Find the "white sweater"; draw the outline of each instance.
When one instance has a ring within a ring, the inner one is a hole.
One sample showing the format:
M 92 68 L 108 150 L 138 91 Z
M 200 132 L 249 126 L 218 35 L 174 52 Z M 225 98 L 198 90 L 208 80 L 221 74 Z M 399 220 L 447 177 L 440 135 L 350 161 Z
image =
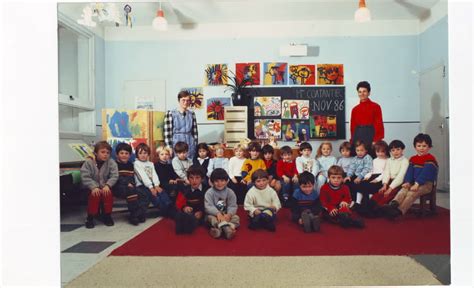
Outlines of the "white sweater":
M 319 164 L 317 160 L 310 157 L 298 156 L 295 161 L 297 170 L 299 175 L 305 171 L 311 172 L 315 177 L 319 172 Z
M 266 189 L 260 190 L 254 186 L 247 192 L 244 203 L 244 209 L 248 212 L 251 217 L 253 217 L 255 210 L 268 208 L 270 206 L 275 206 L 277 211 L 281 208 L 281 204 L 279 200 L 278 196 L 274 189 L 267 185 Z
M 366 173 L 365 179 L 369 179 L 373 174 L 381 174 L 376 178 L 374 179 L 376 183 L 382 181 L 382 174 L 386 165 L 387 161 L 387 159 L 375 158 L 373 161 L 373 166 L 372 171 L 367 174 Z
M 244 158 L 240 159 L 235 156 L 234 156 L 232 157 L 231 157 L 228 164 L 229 176 L 230 178 L 237 177 L 241 177 L 242 175 L 242 168 L 243 164 L 246 159 L 247 158 Z
M 141 161 L 137 159 L 134 163 L 135 180 L 136 184 L 137 187 L 143 185 L 146 187 L 151 189 L 155 186 L 159 186 L 160 182 L 153 163 L 149 161 Z
M 388 184 L 389 180 L 393 179 L 392 183 L 388 186 L 393 189 L 402 184 L 403 184 L 404 177 L 408 168 L 409 164 L 408 160 L 404 155 L 396 159 L 392 157 L 388 159 L 383 172 L 382 177 L 382 183 Z

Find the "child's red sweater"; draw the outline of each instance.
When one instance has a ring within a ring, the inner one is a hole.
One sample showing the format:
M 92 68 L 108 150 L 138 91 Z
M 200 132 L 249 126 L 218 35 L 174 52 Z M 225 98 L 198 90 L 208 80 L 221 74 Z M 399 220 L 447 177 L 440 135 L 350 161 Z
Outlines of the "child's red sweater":
M 336 189 L 328 183 L 326 183 L 321 187 L 319 199 L 320 198 L 321 205 L 329 212 L 336 208 L 338 208 L 340 203 L 344 201 L 349 204 L 352 202 L 350 191 L 347 185 L 342 184 L 339 189 Z
M 296 167 L 295 161 L 288 162 L 284 162 L 281 158 L 279 161 L 278 159 L 276 170 L 277 175 L 281 180 L 283 176 L 284 175 L 291 178 L 292 178 L 296 175 L 298 175 L 298 173 Z

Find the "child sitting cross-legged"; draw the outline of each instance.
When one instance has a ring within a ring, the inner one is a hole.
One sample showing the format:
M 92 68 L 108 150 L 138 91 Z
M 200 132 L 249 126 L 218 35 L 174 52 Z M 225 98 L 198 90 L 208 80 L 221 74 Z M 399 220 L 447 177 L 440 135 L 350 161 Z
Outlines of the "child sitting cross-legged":
M 321 204 L 319 198 L 319 192 L 316 188 L 314 175 L 310 171 L 305 171 L 298 176 L 299 183 L 299 188 L 295 189 L 293 196 L 295 200 L 291 210 L 292 221 L 296 222 L 303 227 L 304 232 L 316 232 L 320 231 L 320 222 Z
M 245 146 L 241 144 L 237 144 L 234 148 L 234 156 L 229 159 L 229 175 L 230 179 L 229 186 L 235 193 L 237 198 L 237 202 L 239 205 L 243 204 L 247 190 L 247 184 L 243 183 L 242 172 L 242 168 L 243 164 L 246 159 L 244 155 L 245 151 Z
M 229 161 L 224 155 L 224 147 L 220 144 L 215 144 L 214 147 L 215 154 L 213 158 L 210 159 L 207 172 L 207 175 L 209 178 L 212 172 L 213 171 L 218 168 L 222 168 L 223 169 L 228 173 Z
M 298 170 L 297 172 L 295 161 L 293 160 L 292 151 L 291 147 L 287 146 L 283 146 L 280 150 L 281 158 L 277 163 L 277 174 L 280 179 L 280 181 L 282 188 L 281 193 L 283 204 L 286 208 L 289 204 L 290 197 L 293 191 L 293 184 L 298 183 Z
M 269 186 L 269 176 L 267 172 L 261 169 L 259 169 L 253 173 L 252 178 L 254 185 L 248 192 L 245 198 L 244 204 L 244 208 L 248 213 L 250 220 L 248 228 L 254 230 L 260 228 L 264 228 L 270 231 L 274 232 L 276 229 L 275 225 L 276 215 L 281 206 L 278 196 L 274 189 Z
M 176 154 L 172 161 L 172 166 L 175 172 L 184 184 L 185 185 L 189 185 L 189 183 L 186 174 L 187 170 L 193 163 L 191 159 L 188 159 L 188 155 L 189 147 L 187 143 L 185 142 L 180 142 L 182 141 L 175 143 L 174 149 Z
M 202 167 L 207 171 L 210 160 L 210 150 L 207 144 L 205 143 L 199 143 L 196 148 L 197 152 L 194 158 L 193 159 L 193 165 L 198 165 Z
M 307 171 L 311 173 L 316 177 L 318 175 L 319 171 L 319 164 L 317 160 L 312 158 L 311 159 L 312 148 L 311 144 L 307 142 L 304 142 L 300 144 L 299 148 L 301 156 L 297 157 L 295 161 L 297 170 L 299 174 L 301 174 L 305 171 Z
M 182 191 L 179 192 L 176 201 L 176 205 L 177 213 L 175 218 L 176 224 L 176 234 L 191 234 L 198 225 L 204 218 L 204 195 L 208 188 L 207 183 L 202 181 L 205 177 L 205 169 L 199 165 L 191 165 L 187 172 L 187 177 L 190 184 L 189 186 L 184 186 Z
M 340 145 L 339 150 L 341 156 L 338 160 L 336 164 L 337 165 L 343 168 L 345 174 L 348 172 L 351 163 L 353 159 L 351 155 L 351 151 L 352 147 L 351 143 L 347 141 L 345 141 Z
M 154 164 L 155 170 L 158 176 L 160 183 L 160 187 L 167 191 L 172 201 L 174 202 L 176 198 L 178 187 L 183 186 L 184 181 L 178 177 L 169 161 L 172 153 L 171 148 L 165 146 L 161 146 L 156 149 L 156 153 L 158 154 L 158 161 Z
M 243 181 L 249 189 L 253 184 L 251 178 L 251 177 L 255 170 L 261 169 L 266 170 L 266 166 L 264 162 L 260 157 L 260 154 L 262 150 L 260 143 L 256 142 L 250 142 L 248 145 L 248 150 L 251 158 L 245 160 L 241 168 L 242 172 Z
M 210 179 L 212 184 L 212 188 L 209 188 L 205 194 L 205 198 L 204 202 L 206 215 L 206 223 L 208 223 L 210 227 L 209 234 L 214 238 L 220 238 L 222 234 L 227 239 L 231 239 L 235 236 L 236 230 L 240 224 L 240 219 L 238 215 L 236 215 L 238 206 L 237 205 L 235 193 L 229 188 L 227 186 L 229 179 L 227 172 L 221 168 L 216 168 L 211 174 Z
M 317 151 L 316 159 L 317 159 L 319 166 L 319 172 L 316 177 L 317 186 L 318 192 L 322 186 L 327 182 L 328 176 L 327 172 L 329 168 L 337 163 L 337 159 L 331 155 L 332 151 L 332 144 L 329 142 L 324 142 L 320 144 L 320 145 Z
M 329 181 L 321 187 L 320 194 L 320 199 L 323 209 L 323 217 L 333 223 L 336 223 L 345 228 L 350 227 L 362 228 L 365 226 L 363 220 L 357 218 L 353 215 L 349 206 L 352 200 L 349 189 L 343 182 L 343 178 L 344 170 L 339 166 L 335 165 L 330 167 L 328 171 Z

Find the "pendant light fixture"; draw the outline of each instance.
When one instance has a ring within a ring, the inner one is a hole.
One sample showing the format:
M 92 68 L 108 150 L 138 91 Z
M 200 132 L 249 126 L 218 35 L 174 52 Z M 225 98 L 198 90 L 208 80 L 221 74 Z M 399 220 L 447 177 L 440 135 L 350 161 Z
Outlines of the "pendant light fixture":
M 365 0 L 359 0 L 359 7 L 356 11 L 354 15 L 354 18 L 355 22 L 360 23 L 368 22 L 371 21 L 371 16 L 370 11 L 366 6 Z
M 166 31 L 168 28 L 168 23 L 166 19 L 164 17 L 164 13 L 161 7 L 161 3 L 160 1 L 160 6 L 156 16 L 153 20 L 152 25 L 155 30 L 162 31 Z

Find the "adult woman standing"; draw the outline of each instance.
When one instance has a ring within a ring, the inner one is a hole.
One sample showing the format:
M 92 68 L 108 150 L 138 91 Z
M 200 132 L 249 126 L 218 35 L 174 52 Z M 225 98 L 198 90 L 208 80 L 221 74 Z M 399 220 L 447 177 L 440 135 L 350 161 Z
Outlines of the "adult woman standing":
M 350 128 L 351 132 L 351 143 L 353 144 L 360 140 L 367 144 L 369 148 L 374 143 L 384 138 L 384 128 L 381 108 L 377 103 L 373 102 L 369 99 L 371 88 L 370 84 L 366 81 L 358 82 L 357 90 L 360 101 L 360 103 L 353 108 L 351 114 Z
M 186 91 L 182 91 L 178 93 L 179 107 L 175 109 L 166 111 L 164 123 L 164 132 L 165 144 L 172 149 L 177 142 L 181 141 L 187 143 L 189 147 L 188 158 L 192 159 L 195 155 L 195 150 L 198 140 L 198 134 L 196 117 L 194 112 L 188 109 L 190 102 L 190 94 Z

